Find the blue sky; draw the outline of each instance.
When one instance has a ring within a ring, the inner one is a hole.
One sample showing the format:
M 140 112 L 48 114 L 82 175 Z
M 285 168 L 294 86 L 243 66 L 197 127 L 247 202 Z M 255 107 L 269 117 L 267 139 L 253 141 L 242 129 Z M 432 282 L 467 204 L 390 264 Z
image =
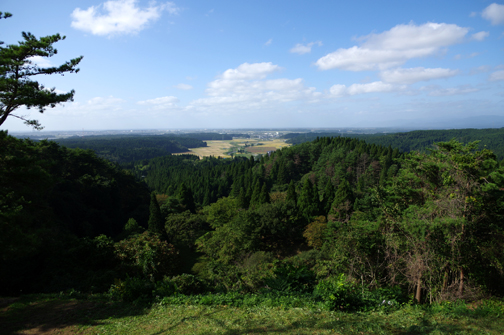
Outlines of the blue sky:
M 61 1 L 4 0 L 0 10 L 13 13 L 13 17 L 0 21 L 0 40 L 12 45 L 21 39 L 22 30 L 41 36 L 59 33 L 67 37 L 56 44 L 59 54 L 48 59 L 33 59 L 41 65 L 58 65 L 71 58 L 83 55 L 79 73 L 38 78 L 39 82 L 63 92 L 75 89 L 75 100 L 40 114 L 33 110 L 18 109 L 15 114 L 38 119 L 47 131 L 63 130 L 294 127 L 366 127 L 394 125 L 399 120 L 442 120 L 488 115 L 504 116 L 504 2 L 476 0 L 372 1 L 199 1 L 183 0 L 170 2 L 135 0 L 95 0 Z M 30 131 L 21 121 L 11 117 L 1 127 L 12 131 Z

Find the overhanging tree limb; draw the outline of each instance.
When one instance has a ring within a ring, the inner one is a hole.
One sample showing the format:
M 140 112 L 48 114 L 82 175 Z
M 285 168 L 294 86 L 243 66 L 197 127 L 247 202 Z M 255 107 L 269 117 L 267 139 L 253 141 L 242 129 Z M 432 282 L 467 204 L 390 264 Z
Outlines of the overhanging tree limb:
M 55 88 L 48 89 L 30 78 L 42 74 L 47 75 L 56 74 L 75 73 L 79 72 L 77 66 L 83 58 L 82 56 L 72 59 L 59 66 L 53 67 L 40 67 L 34 62 L 33 57 L 52 57 L 58 52 L 52 45 L 66 37 L 58 34 L 37 38 L 30 33 L 22 32 L 23 40 L 16 45 L 0 46 L 0 127 L 10 115 L 24 120 L 26 124 L 39 130 L 43 128 L 37 120 L 30 120 L 10 114 L 22 105 L 29 109 L 35 106 L 41 114 L 48 107 L 54 108 L 58 104 L 68 101 L 73 101 L 74 90 L 61 94 L 57 93 Z M 7 18 L 11 14 L 0 12 L 0 18 Z

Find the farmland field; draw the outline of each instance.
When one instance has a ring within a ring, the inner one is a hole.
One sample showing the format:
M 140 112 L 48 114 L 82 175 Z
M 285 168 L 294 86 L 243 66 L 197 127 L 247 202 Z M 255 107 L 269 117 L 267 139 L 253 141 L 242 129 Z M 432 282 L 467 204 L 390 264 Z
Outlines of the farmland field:
M 194 154 L 203 157 L 211 156 L 229 158 L 231 157 L 230 152 L 232 151 L 234 156 L 248 156 L 260 154 L 265 154 L 269 151 L 273 151 L 283 147 L 290 146 L 285 140 L 278 139 L 270 140 L 251 139 L 239 138 L 238 139 L 226 140 L 206 141 L 208 146 L 206 147 L 194 148 L 187 152 L 180 154 Z

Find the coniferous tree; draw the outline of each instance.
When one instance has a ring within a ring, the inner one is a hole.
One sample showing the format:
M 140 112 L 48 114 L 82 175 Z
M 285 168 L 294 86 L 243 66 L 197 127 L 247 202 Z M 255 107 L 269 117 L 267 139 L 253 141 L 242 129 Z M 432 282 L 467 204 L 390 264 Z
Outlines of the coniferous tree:
M 307 178 L 304 183 L 299 196 L 298 201 L 298 208 L 301 214 L 305 219 L 310 220 L 313 216 L 317 215 L 319 207 L 318 198 L 315 202 L 316 196 L 314 192 L 314 186 L 311 181 Z
M 281 159 L 278 161 L 278 165 L 277 182 L 279 184 L 285 184 L 289 181 L 287 169 L 286 171 L 286 164 L 285 159 Z
M 323 204 L 322 212 L 326 215 L 330 211 L 332 203 L 333 203 L 335 194 L 335 190 L 331 180 L 329 180 L 326 185 L 325 190 L 324 188 L 323 200 L 322 204 Z
M 249 207 L 249 200 L 247 197 L 247 193 L 243 187 L 241 187 L 240 190 L 238 198 L 238 206 L 245 209 Z
M 258 201 L 258 204 L 270 203 L 271 201 L 267 187 L 266 183 L 265 182 L 262 186 Z
M 348 220 L 354 204 L 354 197 L 349 183 L 346 179 L 342 179 L 339 185 L 337 190 L 332 204 L 329 213 L 332 219 L 340 221 Z
M 250 206 L 256 206 L 260 204 L 261 186 L 261 184 L 260 179 L 257 179 L 255 183 L 250 201 Z
M 188 187 L 186 187 L 185 183 L 182 183 L 179 188 L 178 197 L 180 201 L 180 203 L 185 209 L 190 211 L 192 214 L 196 213 L 196 208 L 192 192 Z
M 151 192 L 150 212 L 148 224 L 148 230 L 152 233 L 160 236 L 165 239 L 166 233 L 164 227 L 164 222 L 159 205 L 157 201 L 155 192 Z
M 287 191 L 286 200 L 287 202 L 292 201 L 296 207 L 297 205 L 297 195 L 295 187 L 293 180 L 291 180 L 288 187 Z
M 38 130 L 43 128 L 37 120 L 30 120 L 22 116 L 11 114 L 18 108 L 22 106 L 29 108 L 36 107 L 41 114 L 48 106 L 52 108 L 61 103 L 73 100 L 74 90 L 60 94 L 55 88 L 49 89 L 30 79 L 43 74 L 47 75 L 56 74 L 75 73 L 79 72 L 77 66 L 83 58 L 82 56 L 72 59 L 57 67 L 41 67 L 33 63 L 32 57 L 53 57 L 58 52 L 52 45 L 66 37 L 59 34 L 38 38 L 28 32 L 22 32 L 23 41 L 16 45 L 10 45 L 0 48 L 0 126 L 4 123 L 9 116 L 14 116 L 22 120 L 28 125 Z M 0 18 L 9 18 L 11 13 L 5 13 Z

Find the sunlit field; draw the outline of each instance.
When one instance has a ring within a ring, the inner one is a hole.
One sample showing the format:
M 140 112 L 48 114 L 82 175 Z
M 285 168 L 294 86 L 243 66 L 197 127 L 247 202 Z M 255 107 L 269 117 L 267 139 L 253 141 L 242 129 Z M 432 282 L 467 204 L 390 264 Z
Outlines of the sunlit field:
M 248 156 L 252 155 L 265 154 L 269 151 L 274 151 L 280 148 L 291 146 L 282 139 L 266 140 L 239 138 L 240 139 L 211 141 L 206 141 L 208 146 L 206 147 L 194 148 L 187 152 L 179 154 L 194 154 L 203 157 L 213 156 L 218 157 L 230 158 L 232 156 L 228 153 L 233 148 L 237 155 L 244 155 Z M 240 149 L 244 149 L 244 152 L 236 152 Z M 261 143 L 261 145 L 257 144 Z M 248 147 L 244 146 L 248 145 Z

